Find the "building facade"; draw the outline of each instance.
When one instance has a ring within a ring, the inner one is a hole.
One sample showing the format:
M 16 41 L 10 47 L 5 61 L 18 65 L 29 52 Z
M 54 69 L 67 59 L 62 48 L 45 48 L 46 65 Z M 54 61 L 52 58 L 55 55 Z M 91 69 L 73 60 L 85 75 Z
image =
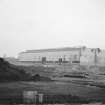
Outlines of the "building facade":
M 105 66 L 105 50 L 102 50 L 98 48 L 82 48 L 81 51 L 80 63 L 82 64 L 91 65 L 99 65 L 102 66 L 100 65 Z
M 80 60 L 79 56 L 80 54 L 80 48 L 59 48 L 57 49 L 49 49 L 35 50 L 29 50 L 25 52 L 21 52 L 18 57 L 19 61 L 27 61 L 42 62 L 79 62 Z
M 52 62 L 63 63 L 63 62 L 70 63 L 79 63 L 85 65 L 83 64 L 88 65 L 105 65 L 105 50 L 102 50 L 98 48 L 93 49 L 91 48 L 82 47 L 78 48 L 63 48 L 53 49 L 49 49 L 33 50 L 28 50 L 24 52 L 19 53 L 18 59 L 20 60 L 18 61 L 37 62 L 48 62 L 48 63 Z

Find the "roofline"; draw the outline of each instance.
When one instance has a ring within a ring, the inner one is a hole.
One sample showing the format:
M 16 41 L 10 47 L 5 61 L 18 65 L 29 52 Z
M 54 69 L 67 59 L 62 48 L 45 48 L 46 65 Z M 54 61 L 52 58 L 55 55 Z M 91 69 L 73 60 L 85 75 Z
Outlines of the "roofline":
M 66 47 L 62 48 L 57 48 L 45 49 L 41 49 L 31 50 L 27 50 L 23 52 L 18 53 L 20 54 L 25 53 L 33 53 L 46 52 L 50 52 L 63 51 L 77 51 L 81 49 L 82 48 L 70 47 Z

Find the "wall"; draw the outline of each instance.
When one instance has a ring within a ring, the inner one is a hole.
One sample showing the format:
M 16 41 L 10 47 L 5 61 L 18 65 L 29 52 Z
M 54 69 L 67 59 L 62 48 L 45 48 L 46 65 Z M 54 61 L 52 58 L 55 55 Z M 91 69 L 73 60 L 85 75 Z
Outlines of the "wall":
M 102 66 L 100 65 L 104 66 L 105 64 L 105 50 L 101 50 L 98 52 L 97 48 L 96 51 L 96 57 L 95 55 L 95 51 L 92 49 L 87 48 L 83 50 L 82 48 L 81 53 L 81 58 L 80 59 L 81 65 L 98 65 Z M 96 60 L 95 61 L 95 59 L 96 59 Z
M 33 53 L 23 53 L 19 54 L 19 57 L 18 57 L 20 61 L 41 61 L 42 59 L 42 57 L 46 57 L 46 60 L 49 61 L 58 61 L 59 58 L 66 59 L 64 60 L 68 61 L 72 60 L 70 61 L 75 60 L 79 60 L 79 51 L 60 51 L 56 52 L 47 52 Z
M 84 64 L 89 65 L 94 64 L 94 53 L 90 50 L 92 49 L 85 48 L 87 49 L 81 49 L 81 55 L 80 60 L 81 64 Z
M 79 61 L 80 59 L 80 64 L 83 65 L 100 65 L 105 66 L 105 50 L 101 50 L 98 52 L 96 48 L 96 56 L 95 55 L 95 51 L 94 49 L 86 48 L 81 48 L 81 57 L 80 54 L 80 50 L 75 50 L 65 51 L 61 50 L 63 51 L 56 51 L 48 52 L 50 51 L 40 52 L 31 53 L 30 51 L 30 53 L 28 52 L 20 53 L 18 58 L 19 58 L 20 61 L 42 61 L 42 57 L 46 57 L 46 60 L 49 61 L 54 61 L 54 62 L 59 60 L 59 58 L 62 58 L 62 60 L 66 59 L 64 60 L 70 62 L 75 61 Z M 96 61 L 95 59 L 96 58 Z

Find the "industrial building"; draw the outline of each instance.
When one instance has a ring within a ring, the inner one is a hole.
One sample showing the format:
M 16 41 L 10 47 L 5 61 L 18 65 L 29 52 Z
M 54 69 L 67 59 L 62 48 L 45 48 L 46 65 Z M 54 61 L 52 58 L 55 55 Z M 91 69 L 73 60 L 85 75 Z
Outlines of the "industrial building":
M 78 62 L 80 61 L 80 48 L 59 48 L 57 49 L 48 49 L 34 50 L 28 50 L 24 52 L 22 52 L 20 53 L 18 58 L 20 62 L 21 61 L 27 61 L 42 62 L 71 62 L 69 63 Z
M 28 50 L 24 52 L 19 53 L 18 59 L 20 60 L 18 61 L 29 62 L 35 62 L 50 63 L 76 63 L 84 64 L 93 65 L 105 65 L 105 50 L 102 50 L 98 48 L 91 49 L 93 48 L 80 47 L 76 48 L 78 47 L 65 47 L 67 48 L 62 48 L 50 49 L 46 49 L 32 50 Z

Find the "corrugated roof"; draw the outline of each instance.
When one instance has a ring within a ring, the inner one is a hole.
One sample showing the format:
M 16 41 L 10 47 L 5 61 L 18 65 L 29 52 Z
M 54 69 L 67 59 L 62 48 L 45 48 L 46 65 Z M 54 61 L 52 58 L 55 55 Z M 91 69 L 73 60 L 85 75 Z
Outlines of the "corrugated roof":
M 71 47 L 67 47 L 65 48 L 58 48 L 48 49 L 44 49 L 32 50 L 28 50 L 24 52 L 20 52 L 23 53 L 33 53 L 46 52 L 50 52 L 63 51 L 79 51 L 81 49 L 79 48 Z

